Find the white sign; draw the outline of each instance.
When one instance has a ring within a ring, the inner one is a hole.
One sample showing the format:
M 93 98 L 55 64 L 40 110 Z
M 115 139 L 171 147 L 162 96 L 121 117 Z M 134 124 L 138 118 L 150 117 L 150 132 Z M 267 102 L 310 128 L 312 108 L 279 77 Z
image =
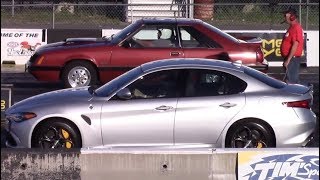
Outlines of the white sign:
M 4 61 L 14 61 L 16 65 L 17 64 L 25 64 L 30 57 L 31 56 L 32 56 L 36 49 L 43 45 L 47 43 L 42 41 L 43 37 L 42 29 L 1 29 L 1 63 Z
M 319 179 L 319 155 L 318 150 L 310 151 L 303 150 L 297 151 L 284 151 L 262 152 L 257 151 L 247 152 L 238 152 L 238 180 L 255 180 L 278 179 L 299 179 L 308 180 Z

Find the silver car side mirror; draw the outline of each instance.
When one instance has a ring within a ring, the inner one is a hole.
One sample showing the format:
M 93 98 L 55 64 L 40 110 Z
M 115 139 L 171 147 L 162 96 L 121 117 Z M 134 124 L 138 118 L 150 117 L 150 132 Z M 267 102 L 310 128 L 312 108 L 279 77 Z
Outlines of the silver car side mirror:
M 127 100 L 132 98 L 132 95 L 129 89 L 128 88 L 124 88 L 122 89 L 118 92 L 116 93 L 118 94 L 116 94 L 118 98 L 122 99 Z

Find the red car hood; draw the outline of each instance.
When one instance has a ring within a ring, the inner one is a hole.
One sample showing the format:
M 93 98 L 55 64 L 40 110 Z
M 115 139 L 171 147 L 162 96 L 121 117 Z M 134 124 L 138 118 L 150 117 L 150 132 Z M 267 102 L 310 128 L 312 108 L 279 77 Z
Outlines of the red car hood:
M 80 44 L 86 43 L 84 44 L 93 43 L 100 42 L 104 42 L 107 40 L 100 38 L 68 38 L 64 40 L 65 44 L 82 43 Z
M 60 48 L 72 47 L 84 45 L 93 44 L 93 45 L 106 44 L 110 42 L 106 39 L 100 38 L 68 38 L 63 41 L 52 43 L 47 44 L 40 47 L 39 50 L 44 50 Z

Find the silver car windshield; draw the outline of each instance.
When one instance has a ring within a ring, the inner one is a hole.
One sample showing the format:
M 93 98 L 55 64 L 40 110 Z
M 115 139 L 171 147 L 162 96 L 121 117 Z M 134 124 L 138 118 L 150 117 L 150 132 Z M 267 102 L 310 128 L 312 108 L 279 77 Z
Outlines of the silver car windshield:
M 102 97 L 106 97 L 111 95 L 113 93 L 118 89 L 124 86 L 132 80 L 137 78 L 142 75 L 143 72 L 140 66 L 139 66 L 121 75 L 105 84 L 99 88 L 95 90 L 95 94 L 98 96 Z

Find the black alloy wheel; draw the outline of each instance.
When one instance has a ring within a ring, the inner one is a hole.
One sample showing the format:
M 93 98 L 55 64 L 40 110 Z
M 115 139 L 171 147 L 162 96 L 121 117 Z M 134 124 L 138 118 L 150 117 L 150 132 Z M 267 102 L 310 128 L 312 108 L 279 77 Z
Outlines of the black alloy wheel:
M 40 148 L 44 149 L 53 148 L 53 149 L 58 148 L 70 149 L 71 148 L 81 148 L 81 141 L 80 134 L 73 124 L 69 123 L 69 122 L 58 119 L 54 119 L 56 120 L 52 120 L 45 122 L 44 122 L 37 126 L 33 133 L 32 140 L 32 148 Z
M 227 134 L 226 143 L 225 147 L 234 148 L 268 148 L 275 147 L 275 139 L 273 134 L 269 128 L 265 125 L 264 124 L 252 121 L 242 122 L 232 125 Z

